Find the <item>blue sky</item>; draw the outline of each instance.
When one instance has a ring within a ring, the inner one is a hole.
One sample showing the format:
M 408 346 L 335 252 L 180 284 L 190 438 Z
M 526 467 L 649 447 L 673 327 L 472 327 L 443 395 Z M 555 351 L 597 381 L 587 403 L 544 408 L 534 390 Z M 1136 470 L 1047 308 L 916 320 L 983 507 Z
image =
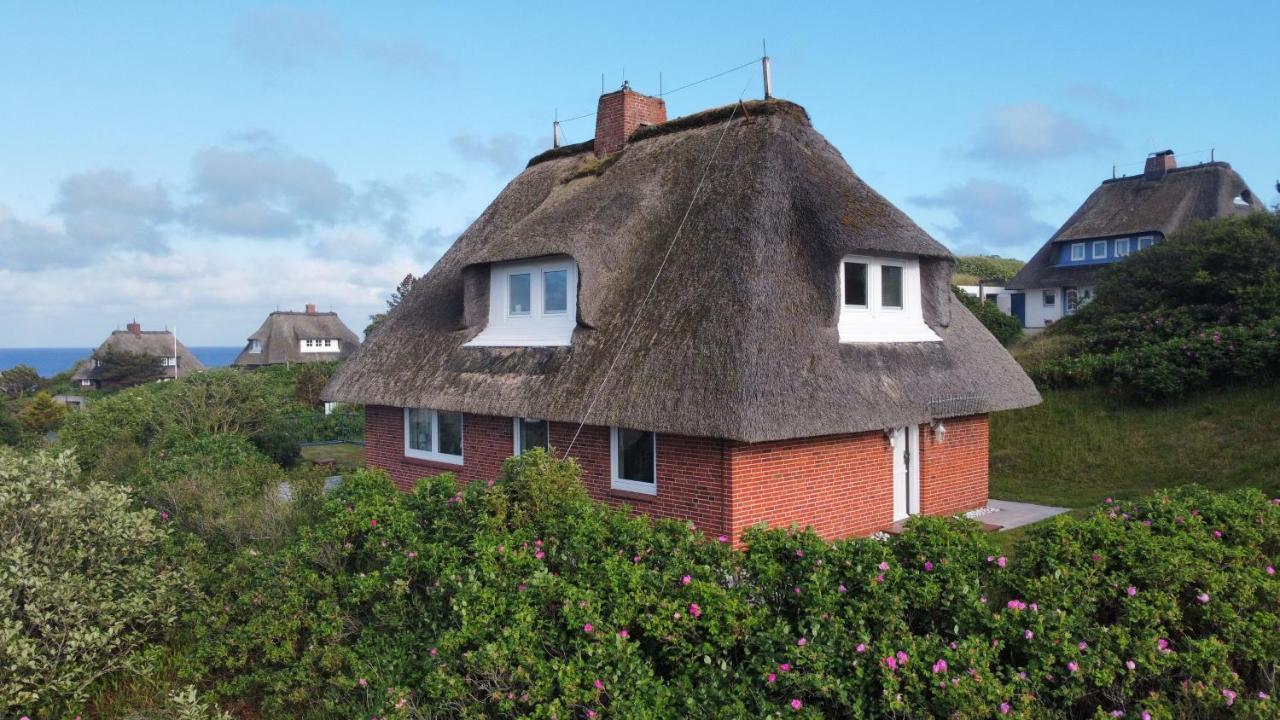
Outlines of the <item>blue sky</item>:
M 1183 164 L 1203 160 L 1213 146 L 1270 205 L 1280 167 L 1280 95 L 1272 86 L 1280 3 L 1105 2 L 939 3 L 494 3 L 0 3 L 0 294 L 2 347 L 91 345 L 135 316 L 146 327 L 177 326 L 188 345 L 241 344 L 272 308 L 334 308 L 358 331 L 405 273 L 422 273 L 550 137 L 552 119 L 594 111 L 603 72 L 609 90 L 626 78 L 641 92 L 669 89 L 757 58 L 767 37 L 777 96 L 799 102 L 857 173 L 953 250 L 1027 258 L 1112 169 L 1137 173 L 1147 152 L 1173 147 Z M 758 68 L 752 67 L 668 96 L 673 117 L 761 93 Z M 569 142 L 590 138 L 592 118 L 564 125 Z

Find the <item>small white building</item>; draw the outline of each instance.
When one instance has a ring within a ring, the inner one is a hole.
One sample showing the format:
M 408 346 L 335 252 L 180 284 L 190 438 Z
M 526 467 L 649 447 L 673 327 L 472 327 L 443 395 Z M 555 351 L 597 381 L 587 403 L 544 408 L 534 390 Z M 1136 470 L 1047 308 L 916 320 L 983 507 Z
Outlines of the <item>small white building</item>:
M 1149 155 L 1143 175 L 1105 180 L 1007 285 L 1007 302 L 1000 307 L 1019 319 L 1025 328 L 1043 328 L 1074 312 L 1094 297 L 1098 271 L 1164 240 L 1168 235 L 1198 221 L 1266 209 L 1241 178 L 1226 162 L 1210 162 L 1178 169 L 1171 149 Z

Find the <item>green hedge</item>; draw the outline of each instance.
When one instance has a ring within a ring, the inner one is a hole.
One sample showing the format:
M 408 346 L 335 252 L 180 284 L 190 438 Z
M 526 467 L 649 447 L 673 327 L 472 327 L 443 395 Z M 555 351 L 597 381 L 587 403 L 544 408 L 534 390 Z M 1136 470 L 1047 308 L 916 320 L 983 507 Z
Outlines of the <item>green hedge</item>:
M 424 481 L 412 495 L 401 494 L 378 472 L 357 472 L 326 502 L 318 520 L 280 550 L 247 548 L 212 578 L 209 602 L 193 614 L 188 672 L 221 698 L 258 706 L 266 716 L 418 718 L 447 716 L 480 718 L 1043 717 L 1275 717 L 1276 670 L 1280 651 L 1280 584 L 1273 569 L 1280 546 L 1280 505 L 1252 490 L 1220 495 L 1196 488 L 1163 492 L 1136 503 L 1104 506 L 1085 520 L 1061 519 L 1031 533 L 1009 562 L 994 550 L 991 537 L 969 521 L 920 517 L 896 538 L 825 543 L 809 532 L 752 530 L 742 552 L 681 522 L 651 522 L 585 499 L 576 466 L 533 452 L 507 462 L 501 481 L 458 488 L 449 475 Z

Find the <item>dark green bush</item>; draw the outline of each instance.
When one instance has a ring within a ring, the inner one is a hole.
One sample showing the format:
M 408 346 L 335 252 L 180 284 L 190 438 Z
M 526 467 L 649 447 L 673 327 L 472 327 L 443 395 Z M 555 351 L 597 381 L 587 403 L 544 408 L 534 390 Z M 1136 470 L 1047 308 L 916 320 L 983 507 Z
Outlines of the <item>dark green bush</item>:
M 970 295 L 959 288 L 953 287 L 953 293 L 961 302 L 987 329 L 1002 344 L 1008 346 L 1023 336 L 1023 331 L 1020 322 L 1014 317 L 1003 312 L 993 303 L 980 300 Z
M 1012 563 L 999 556 L 974 522 L 919 518 L 898 538 L 825 543 L 809 532 L 752 529 L 741 552 L 682 523 L 651 521 L 586 500 L 574 465 L 532 452 L 508 462 L 502 480 L 459 488 L 450 475 L 423 481 L 412 495 L 400 494 L 381 473 L 359 472 L 326 500 L 318 520 L 278 551 L 245 547 L 217 578 L 196 627 L 190 671 L 221 698 L 258 705 L 270 716 L 412 718 L 440 717 L 995 717 L 1089 717 L 1118 710 L 1130 717 L 1273 717 L 1277 661 L 1280 655 L 1280 584 L 1271 568 L 1280 549 L 1280 507 L 1255 491 L 1220 495 L 1192 488 L 1102 510 L 1084 521 L 1065 519 L 1032 533 Z
M 1207 385 L 1272 382 L 1280 376 L 1280 218 L 1266 213 L 1200 223 L 1101 272 L 1096 299 L 1027 345 L 1057 348 L 1053 353 L 1020 353 L 1031 377 L 1046 388 L 1105 383 L 1137 398 L 1150 401 L 1168 399 Z

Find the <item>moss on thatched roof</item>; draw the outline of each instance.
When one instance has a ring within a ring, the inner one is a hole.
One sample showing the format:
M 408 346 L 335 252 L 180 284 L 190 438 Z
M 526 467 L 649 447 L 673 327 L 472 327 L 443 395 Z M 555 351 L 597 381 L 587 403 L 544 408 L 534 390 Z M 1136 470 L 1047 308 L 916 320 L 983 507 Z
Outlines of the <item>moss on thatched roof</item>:
M 1035 404 L 1039 396 L 1016 362 L 947 290 L 955 259 L 947 250 L 854 174 L 835 149 L 813 129 L 803 108 L 783 100 L 717 109 L 636 131 L 618 159 L 600 172 L 575 178 L 590 143 L 544 153 L 508 186 L 388 316 L 383 327 L 330 381 L 327 398 L 356 403 L 427 407 L 504 416 L 524 416 L 749 441 L 857 432 L 926 421 L 950 408 L 986 412 Z M 554 255 L 571 255 L 579 265 L 578 324 L 571 347 L 514 349 L 463 347 L 482 330 L 487 314 L 487 268 L 491 263 Z M 921 258 L 925 320 L 944 341 L 940 343 L 850 345 L 838 342 L 837 263 L 850 252 Z M 648 305 L 638 310 L 705 170 L 708 175 Z M 633 319 L 637 322 L 628 348 L 618 357 L 618 348 Z M 967 403 L 939 403 L 954 396 L 970 398 Z
M 344 359 L 356 351 L 360 345 L 359 337 L 345 325 L 335 312 L 316 312 L 277 311 L 270 313 L 258 330 L 248 337 L 250 341 L 232 363 L 238 366 L 254 366 L 291 363 L 322 362 Z M 338 339 L 340 348 L 333 353 L 302 353 L 300 341 L 307 339 Z M 250 352 L 253 339 L 261 342 L 261 351 L 257 353 Z
M 1161 180 L 1147 181 L 1143 175 L 1104 181 L 1005 287 L 1023 289 L 1092 284 L 1096 274 L 1105 264 L 1056 267 L 1058 244 L 1064 242 L 1157 233 L 1167 236 L 1198 221 L 1266 209 L 1240 177 L 1226 162 L 1213 162 L 1170 170 Z M 1242 196 L 1245 204 L 1237 204 L 1236 198 Z

